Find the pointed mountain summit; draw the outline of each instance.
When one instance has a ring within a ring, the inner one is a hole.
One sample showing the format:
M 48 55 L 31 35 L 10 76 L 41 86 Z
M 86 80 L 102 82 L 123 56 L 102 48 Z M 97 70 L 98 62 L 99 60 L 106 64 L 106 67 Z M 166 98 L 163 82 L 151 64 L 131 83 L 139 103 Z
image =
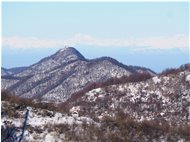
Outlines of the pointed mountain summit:
M 58 50 L 55 54 L 51 56 L 52 59 L 60 63 L 68 62 L 78 60 L 85 60 L 84 56 L 78 51 L 74 48 L 72 47 L 65 47 L 65 48 Z
M 85 60 L 84 56 L 78 51 L 75 48 L 71 47 L 66 47 L 59 50 L 54 54 L 50 56 L 46 57 L 42 59 L 38 62 L 28 67 L 24 72 L 19 72 L 21 73 L 16 74 L 16 76 L 27 76 L 29 74 L 34 74 L 42 72 L 42 73 L 47 72 L 48 72 L 55 69 L 60 67 L 61 66 L 66 66 L 66 65 L 79 60 Z
M 54 54 L 41 60 L 38 62 L 28 67 L 22 71 L 18 73 L 12 74 L 8 77 L 6 76 L 2 76 L 2 88 L 14 93 L 22 97 L 29 98 L 40 98 L 45 101 L 51 101 L 60 102 L 65 101 L 70 98 L 72 94 L 82 89 L 86 86 L 93 82 L 102 82 L 110 78 L 114 77 L 118 78 L 124 76 L 128 76 L 134 73 L 141 72 L 147 72 L 154 76 L 154 72 L 149 69 L 133 66 L 128 66 L 123 64 L 112 58 L 108 57 L 103 57 L 96 59 L 91 60 L 87 60 L 79 51 L 72 47 L 68 47 L 62 49 L 58 51 Z

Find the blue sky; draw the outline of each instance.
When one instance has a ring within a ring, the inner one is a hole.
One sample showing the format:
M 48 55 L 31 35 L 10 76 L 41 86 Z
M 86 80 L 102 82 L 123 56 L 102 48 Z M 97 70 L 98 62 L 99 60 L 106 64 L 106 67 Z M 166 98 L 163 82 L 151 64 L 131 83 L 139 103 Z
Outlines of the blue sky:
M 177 67 L 182 64 L 189 62 L 189 2 L 102 2 L 34 2 L 2 2 L 2 35 L 3 39 L 2 52 L 2 66 L 8 68 L 13 67 L 30 65 L 38 61 L 42 58 L 52 54 L 66 45 L 73 46 L 81 52 L 86 58 L 94 58 L 102 56 L 110 56 L 115 58 L 119 61 L 128 65 L 136 65 L 148 67 L 158 72 L 168 67 Z

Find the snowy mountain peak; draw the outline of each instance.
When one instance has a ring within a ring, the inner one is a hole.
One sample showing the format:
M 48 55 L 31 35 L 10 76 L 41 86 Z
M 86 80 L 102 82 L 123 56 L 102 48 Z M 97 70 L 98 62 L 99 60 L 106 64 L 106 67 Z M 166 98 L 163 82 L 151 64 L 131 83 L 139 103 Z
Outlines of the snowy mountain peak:
M 65 46 L 65 47 L 57 51 L 59 52 L 63 52 L 67 50 L 77 50 L 75 48 L 67 46 Z
M 66 47 L 62 49 L 61 49 L 55 53 L 52 57 L 53 59 L 60 62 L 60 61 L 62 62 L 63 60 L 69 62 L 67 61 L 80 60 L 85 60 L 84 56 L 78 51 L 74 48 L 72 47 Z
M 139 72 L 139 70 L 146 72 L 151 72 L 147 69 L 143 68 L 124 65 L 120 63 L 116 60 L 109 57 L 105 57 L 97 59 L 92 60 L 88 60 L 78 51 L 72 47 L 68 47 L 62 49 L 58 51 L 54 54 L 41 60 L 38 62 L 30 66 L 26 69 L 16 74 L 11 74 L 11 76 L 7 77 L 6 76 L 2 78 L 2 88 L 19 95 L 19 96 L 27 98 L 42 98 L 42 100 L 49 101 L 61 102 L 67 100 L 73 93 L 77 92 L 82 89 L 86 86 L 94 82 L 103 82 L 111 78 L 119 78 L 123 76 L 129 76 L 135 73 Z

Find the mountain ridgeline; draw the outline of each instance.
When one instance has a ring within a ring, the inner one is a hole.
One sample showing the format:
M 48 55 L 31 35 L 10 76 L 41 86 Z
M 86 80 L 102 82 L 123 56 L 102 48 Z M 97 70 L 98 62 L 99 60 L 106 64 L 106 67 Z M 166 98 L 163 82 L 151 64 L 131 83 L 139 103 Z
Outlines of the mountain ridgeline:
M 97 83 L 101 83 L 111 78 L 120 78 L 124 76 L 128 76 L 132 75 L 136 73 L 149 73 L 152 77 L 156 73 L 149 69 L 141 67 L 135 66 L 128 66 L 123 64 L 112 58 L 108 57 L 103 57 L 95 59 L 90 60 L 85 58 L 79 51 L 72 47 L 68 47 L 58 51 L 54 54 L 41 60 L 38 62 L 28 67 L 25 67 L 10 69 L 1 68 L 2 76 L 2 86 L 1 86 L 3 90 L 7 90 L 14 94 L 24 98 L 40 99 L 44 101 L 63 102 L 70 98 L 72 94 L 81 90 L 86 86 L 90 84 L 95 82 Z
M 165 70 L 160 74 L 156 74 L 149 69 L 136 66 L 127 66 L 110 57 L 103 57 L 91 60 L 87 59 L 74 48 L 69 47 L 60 50 L 53 54 L 28 67 L 15 68 L 9 69 L 1 68 L 2 74 L 2 91 L 1 96 L 2 112 L 2 137 L 8 140 L 12 140 L 13 134 L 19 136 L 22 129 L 22 124 L 17 122 L 24 122 L 28 118 L 23 140 L 32 142 L 55 141 L 74 141 L 81 142 L 86 141 L 99 142 L 112 142 L 116 141 L 123 142 L 129 141 L 158 142 L 190 142 L 190 63 L 182 65 L 178 68 L 169 68 Z M 7 134 L 7 129 L 11 129 L 15 130 L 12 135 Z M 22 114 L 26 110 L 26 117 Z

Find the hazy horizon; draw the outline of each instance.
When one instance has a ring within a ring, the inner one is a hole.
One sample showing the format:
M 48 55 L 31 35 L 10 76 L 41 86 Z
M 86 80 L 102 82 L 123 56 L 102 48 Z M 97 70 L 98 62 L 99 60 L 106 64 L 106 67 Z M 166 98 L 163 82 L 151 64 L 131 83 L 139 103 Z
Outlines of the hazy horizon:
M 103 56 L 109 56 L 127 65 L 134 65 L 147 67 L 157 72 L 164 70 L 165 68 L 176 67 L 189 62 L 189 2 L 2 2 L 2 67 L 8 68 L 24 66 L 28 66 L 37 62 L 43 58 L 53 54 L 58 50 L 66 45 L 75 47 L 82 54 L 87 58 L 91 59 Z

